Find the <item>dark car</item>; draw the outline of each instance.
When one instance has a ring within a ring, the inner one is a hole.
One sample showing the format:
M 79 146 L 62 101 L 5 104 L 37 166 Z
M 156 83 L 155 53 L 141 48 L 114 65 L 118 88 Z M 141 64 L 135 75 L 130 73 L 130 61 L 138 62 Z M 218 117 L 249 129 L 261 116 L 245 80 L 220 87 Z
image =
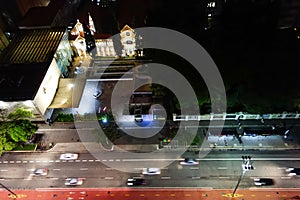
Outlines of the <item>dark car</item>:
M 258 186 L 262 186 L 273 185 L 274 183 L 273 179 L 269 178 L 254 178 L 254 184 Z
M 289 176 L 299 176 L 300 174 L 300 168 L 291 168 L 293 167 L 287 169 L 288 173 L 289 171 Z
M 93 95 L 93 96 L 96 100 L 98 98 L 102 95 L 103 91 L 101 90 L 97 90 Z
M 127 183 L 128 186 L 132 186 L 145 185 L 145 179 L 141 178 L 128 178 Z

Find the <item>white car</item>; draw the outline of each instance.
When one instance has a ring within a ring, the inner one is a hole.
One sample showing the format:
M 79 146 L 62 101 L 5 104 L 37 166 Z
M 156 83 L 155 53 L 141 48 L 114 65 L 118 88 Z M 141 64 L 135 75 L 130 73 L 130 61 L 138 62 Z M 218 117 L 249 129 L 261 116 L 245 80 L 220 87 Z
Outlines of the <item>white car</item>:
M 183 162 L 182 160 L 180 163 L 182 165 L 187 165 L 191 166 L 194 165 L 198 165 L 199 163 L 199 162 L 192 158 L 185 158 Z
M 34 175 L 37 176 L 44 176 L 48 174 L 48 168 L 39 168 L 34 170 Z
M 65 185 L 70 186 L 76 186 L 84 184 L 83 183 L 83 178 L 67 178 L 65 182 Z
M 60 157 L 61 160 L 76 160 L 78 158 L 78 154 L 72 153 L 64 153 L 66 154 L 61 154 Z
M 147 175 L 156 175 L 161 174 L 161 170 L 158 168 L 143 168 L 142 170 L 142 174 Z

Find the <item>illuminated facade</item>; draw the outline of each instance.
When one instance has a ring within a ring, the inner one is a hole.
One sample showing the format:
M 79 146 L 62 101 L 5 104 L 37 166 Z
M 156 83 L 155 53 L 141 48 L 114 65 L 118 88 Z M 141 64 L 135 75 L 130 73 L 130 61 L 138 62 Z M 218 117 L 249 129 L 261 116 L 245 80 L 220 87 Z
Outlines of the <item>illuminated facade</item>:
M 45 120 L 45 115 L 49 106 L 55 97 L 59 84 L 60 79 L 66 77 L 68 74 L 68 67 L 71 63 L 73 53 L 70 45 L 68 42 L 68 34 L 65 28 L 52 28 L 48 29 L 28 30 L 21 30 L 4 51 L 0 58 L 0 108 L 10 109 L 16 106 L 22 106 L 26 108 L 30 108 L 36 116 L 36 120 Z
M 127 25 L 125 25 L 121 31 L 120 33 L 121 39 L 121 43 L 123 47 L 122 52 L 122 57 L 127 57 L 125 56 L 132 57 L 136 55 L 136 36 L 135 32 L 132 28 Z

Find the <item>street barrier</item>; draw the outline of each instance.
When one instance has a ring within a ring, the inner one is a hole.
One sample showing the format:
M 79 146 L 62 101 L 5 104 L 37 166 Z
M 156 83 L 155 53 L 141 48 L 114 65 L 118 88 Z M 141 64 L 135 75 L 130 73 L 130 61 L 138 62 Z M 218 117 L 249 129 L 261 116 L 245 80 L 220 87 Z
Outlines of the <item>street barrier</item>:
M 179 115 L 173 114 L 173 121 L 191 121 L 210 120 L 242 120 L 255 119 L 259 120 L 270 119 L 298 119 L 300 118 L 300 114 L 298 113 L 291 113 L 271 114 L 262 114 L 264 115 L 257 114 L 237 113 L 228 113 L 218 114 L 210 113 L 212 114 L 200 115 Z

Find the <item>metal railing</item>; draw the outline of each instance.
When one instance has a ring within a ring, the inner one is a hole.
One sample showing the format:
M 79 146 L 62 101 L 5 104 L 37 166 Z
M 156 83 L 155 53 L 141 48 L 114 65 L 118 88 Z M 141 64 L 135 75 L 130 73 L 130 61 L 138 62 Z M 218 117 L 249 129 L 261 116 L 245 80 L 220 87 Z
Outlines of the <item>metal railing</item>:
M 214 113 L 202 115 L 179 115 L 173 114 L 173 121 L 191 121 L 210 120 L 236 120 L 241 119 L 239 120 L 256 119 L 298 119 L 300 118 L 300 114 L 298 113 L 293 113 L 265 114 L 259 115 L 261 114 L 251 114 L 245 113 L 239 112 L 241 113 L 232 113 L 214 114 Z

